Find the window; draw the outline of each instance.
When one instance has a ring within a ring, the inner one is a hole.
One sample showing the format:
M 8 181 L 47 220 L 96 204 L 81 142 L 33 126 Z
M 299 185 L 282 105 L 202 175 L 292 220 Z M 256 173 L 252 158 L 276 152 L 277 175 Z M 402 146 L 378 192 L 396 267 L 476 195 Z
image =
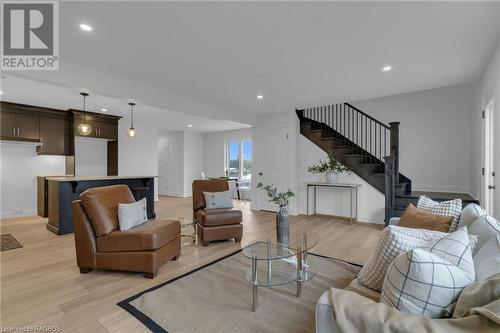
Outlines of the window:
M 231 141 L 226 144 L 226 176 L 234 178 L 247 178 L 251 176 L 252 164 L 252 142 L 249 140 L 242 141 Z

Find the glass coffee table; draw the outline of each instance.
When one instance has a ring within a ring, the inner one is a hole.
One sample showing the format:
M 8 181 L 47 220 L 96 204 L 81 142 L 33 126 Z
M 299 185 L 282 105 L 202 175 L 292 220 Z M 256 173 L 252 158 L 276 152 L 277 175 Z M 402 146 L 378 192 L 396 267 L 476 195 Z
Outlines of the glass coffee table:
M 288 244 L 279 243 L 275 240 L 258 241 L 243 248 L 242 253 L 246 258 L 251 259 L 251 266 L 246 273 L 246 280 L 252 285 L 252 311 L 256 312 L 258 301 L 258 287 L 272 287 L 296 282 L 296 296 L 300 297 L 301 293 L 302 283 L 311 280 L 315 274 L 308 262 L 307 251 L 313 247 L 318 243 L 318 235 L 313 232 L 290 232 L 289 240 Z

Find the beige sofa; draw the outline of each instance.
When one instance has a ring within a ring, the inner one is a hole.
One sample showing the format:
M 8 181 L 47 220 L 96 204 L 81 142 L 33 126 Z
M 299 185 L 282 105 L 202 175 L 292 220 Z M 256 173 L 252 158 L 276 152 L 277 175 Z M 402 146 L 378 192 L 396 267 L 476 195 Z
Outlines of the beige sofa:
M 333 309 L 329 289 L 322 294 L 317 303 L 316 308 L 316 333 L 340 333 L 339 327 L 337 325 L 333 316 Z M 374 290 L 368 288 L 360 284 L 356 278 L 349 285 L 346 289 L 373 300 L 379 303 L 380 297 L 380 293 Z M 399 222 L 399 218 L 392 218 L 388 224 L 397 225 Z M 500 266 L 494 268 L 498 274 L 500 271 Z M 474 256 L 474 262 L 476 263 Z M 491 272 L 491 267 L 489 269 Z

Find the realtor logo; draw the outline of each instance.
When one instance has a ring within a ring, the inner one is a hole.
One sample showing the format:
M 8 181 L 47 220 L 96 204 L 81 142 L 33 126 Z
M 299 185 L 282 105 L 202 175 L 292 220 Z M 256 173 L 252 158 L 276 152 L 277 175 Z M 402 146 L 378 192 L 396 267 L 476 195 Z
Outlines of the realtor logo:
M 38 1 L 28 2 L 2 1 L 1 12 L 2 21 L 1 64 L 0 68 L 3 70 L 57 70 L 59 65 L 58 48 L 58 3 L 54 1 Z

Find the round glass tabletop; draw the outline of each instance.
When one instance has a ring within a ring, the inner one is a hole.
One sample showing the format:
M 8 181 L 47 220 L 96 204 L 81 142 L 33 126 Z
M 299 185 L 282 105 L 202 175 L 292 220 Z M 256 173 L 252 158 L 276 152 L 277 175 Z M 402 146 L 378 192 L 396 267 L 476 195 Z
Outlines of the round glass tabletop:
M 292 231 L 290 233 L 288 242 L 278 243 L 275 236 L 268 240 L 258 241 L 243 248 L 242 254 L 249 259 L 264 260 L 274 260 L 291 257 L 309 250 L 317 244 L 319 239 L 318 235 L 314 232 Z

